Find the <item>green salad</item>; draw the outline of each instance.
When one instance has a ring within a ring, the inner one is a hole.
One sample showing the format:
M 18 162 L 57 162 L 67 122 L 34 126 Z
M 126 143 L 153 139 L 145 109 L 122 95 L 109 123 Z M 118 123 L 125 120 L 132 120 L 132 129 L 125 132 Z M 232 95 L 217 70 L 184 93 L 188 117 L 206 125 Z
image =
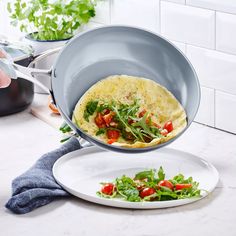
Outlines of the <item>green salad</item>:
M 135 100 L 133 104 L 126 104 L 118 103 L 114 101 L 111 103 L 105 103 L 99 104 L 98 101 L 89 101 L 84 112 L 84 119 L 89 123 L 89 118 L 92 114 L 96 113 L 95 122 L 98 128 L 96 135 L 97 136 L 101 134 L 106 133 L 108 138 L 108 143 L 110 144 L 118 140 L 120 136 L 127 141 L 132 143 L 136 141 L 149 142 L 153 139 L 158 138 L 165 136 L 170 132 L 173 131 L 173 125 L 171 121 L 166 122 L 166 124 L 162 127 L 156 122 L 157 115 L 149 112 L 145 109 L 141 109 L 139 104 L 139 100 Z
M 135 174 L 134 178 L 129 177 L 125 175 L 117 178 L 113 181 L 108 183 L 101 183 L 102 187 L 97 193 L 98 196 L 112 199 L 117 198 L 122 199 L 126 201 L 132 202 L 153 201 L 159 201 L 174 200 L 190 198 L 197 197 L 197 198 L 201 197 L 201 190 L 198 188 L 199 184 L 198 182 L 194 181 L 192 177 L 185 178 L 184 174 L 179 174 L 170 179 L 166 179 L 164 171 L 162 167 L 160 167 L 159 170 L 153 169 L 143 171 Z

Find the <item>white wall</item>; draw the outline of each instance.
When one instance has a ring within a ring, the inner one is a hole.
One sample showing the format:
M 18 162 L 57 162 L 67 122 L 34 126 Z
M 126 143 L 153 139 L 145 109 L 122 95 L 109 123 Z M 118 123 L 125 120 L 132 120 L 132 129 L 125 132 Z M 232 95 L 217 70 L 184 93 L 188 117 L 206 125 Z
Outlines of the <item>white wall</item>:
M 236 133 L 236 0 L 134 0 L 105 0 L 97 6 L 97 15 L 88 26 L 90 28 L 106 24 L 123 24 L 139 26 L 161 34 L 172 41 L 184 52 L 194 65 L 199 77 L 202 89 L 202 98 L 199 112 L 195 120 L 199 122 L 231 132 Z M 6 13 L 0 2 L 0 34 L 4 34 L 8 33 L 12 36 L 20 34 L 16 31 L 9 27 L 9 23 L 6 19 Z
M 10 20 L 9 15 L 7 9 L 7 2 L 9 2 L 9 0 L 0 0 L 0 35 L 8 36 L 6 37 L 13 39 L 11 40 L 16 40 L 21 36 L 23 35 L 18 28 L 12 27 L 10 23 L 11 19 Z

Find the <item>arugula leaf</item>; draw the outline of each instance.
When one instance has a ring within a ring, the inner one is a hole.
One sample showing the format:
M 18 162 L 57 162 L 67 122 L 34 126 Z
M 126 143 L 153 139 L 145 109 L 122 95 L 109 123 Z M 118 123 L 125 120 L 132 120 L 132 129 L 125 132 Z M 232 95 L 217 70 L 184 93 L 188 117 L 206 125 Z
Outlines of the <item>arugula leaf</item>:
M 92 115 L 96 110 L 98 103 L 98 101 L 92 101 L 88 102 L 88 104 L 86 105 L 86 109 L 89 114 Z
M 148 135 L 148 137 L 152 138 L 150 139 L 157 138 L 161 137 L 163 136 L 159 133 L 161 132 L 157 132 L 156 133 L 156 128 L 152 127 L 152 129 L 148 126 L 146 121 L 148 117 L 148 113 L 146 112 L 144 116 L 138 121 L 132 124 L 132 126 L 137 127 L 141 127 L 142 129 L 142 131 L 141 131 L 143 135 Z M 155 132 L 153 132 L 154 130 Z
M 93 115 L 96 110 L 98 105 L 98 101 L 89 101 L 86 106 L 83 117 L 84 117 L 84 118 L 88 123 L 89 121 L 89 116 Z
M 96 132 L 96 136 L 98 136 L 105 133 L 106 131 L 106 129 L 105 128 L 101 128 Z
M 112 106 L 110 104 L 106 103 L 101 103 L 97 108 L 97 112 L 101 112 L 100 113 L 107 109 L 112 110 Z
M 124 125 L 126 132 L 131 132 L 134 137 L 137 138 L 138 138 L 131 128 L 127 121 L 123 118 L 119 110 L 114 106 L 113 107 L 113 111 L 116 112 L 116 116 L 123 125 Z
M 136 180 L 142 180 L 147 178 L 148 179 L 153 180 L 154 178 L 154 173 L 155 173 L 153 169 L 149 170 L 148 170 L 137 173 L 134 178 Z
M 61 131 L 64 133 L 71 132 L 72 130 L 70 126 L 65 122 L 64 122 L 59 129 Z
M 128 201 L 136 202 L 141 201 L 141 198 L 139 196 L 139 192 L 136 188 L 136 185 L 133 179 L 124 175 L 120 178 L 117 178 L 116 181 L 116 185 L 117 191 L 122 197 Z
M 132 202 L 136 202 L 141 200 L 139 196 L 139 191 L 136 189 L 128 189 L 123 191 L 123 195 L 125 195 L 127 200 L 128 201 Z
M 164 180 L 165 178 L 165 174 L 163 169 L 162 166 L 161 166 L 158 171 L 157 176 L 158 174 L 158 181 Z

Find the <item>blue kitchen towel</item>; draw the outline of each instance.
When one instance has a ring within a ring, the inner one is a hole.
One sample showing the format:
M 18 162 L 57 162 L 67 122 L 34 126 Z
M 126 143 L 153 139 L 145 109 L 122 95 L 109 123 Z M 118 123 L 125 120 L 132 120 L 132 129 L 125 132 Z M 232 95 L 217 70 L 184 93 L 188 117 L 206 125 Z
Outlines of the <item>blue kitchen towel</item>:
M 77 149 L 81 148 L 79 141 L 74 137 L 73 137 L 59 148 L 55 150 L 45 154 L 27 171 L 12 181 L 12 196 L 6 204 L 6 208 L 17 214 L 24 214 L 29 212 L 39 207 L 47 204 L 54 200 L 64 196 L 69 196 L 69 194 L 58 185 L 53 176 L 52 172 L 52 168 L 57 159 L 64 155 Z

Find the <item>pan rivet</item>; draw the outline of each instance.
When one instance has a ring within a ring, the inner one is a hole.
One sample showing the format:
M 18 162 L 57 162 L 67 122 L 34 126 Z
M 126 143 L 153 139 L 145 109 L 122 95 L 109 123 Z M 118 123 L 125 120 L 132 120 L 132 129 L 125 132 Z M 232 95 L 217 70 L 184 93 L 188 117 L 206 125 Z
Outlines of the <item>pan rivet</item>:
M 53 71 L 53 76 L 56 77 L 56 70 Z

